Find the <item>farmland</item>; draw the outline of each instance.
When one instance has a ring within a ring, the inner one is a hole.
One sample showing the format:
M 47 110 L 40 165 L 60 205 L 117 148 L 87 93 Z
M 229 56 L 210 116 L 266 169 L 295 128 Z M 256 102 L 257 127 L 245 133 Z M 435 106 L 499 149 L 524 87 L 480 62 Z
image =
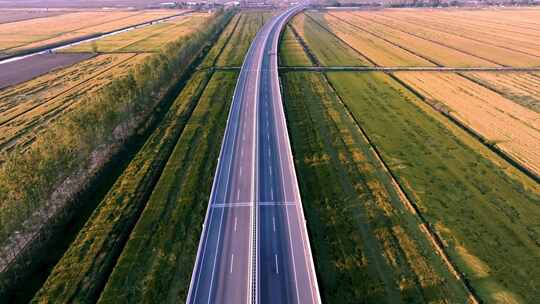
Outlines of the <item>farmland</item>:
M 502 149 L 536 174 L 540 174 L 540 120 L 540 114 L 519 105 L 494 92 L 458 75 L 449 73 L 417 73 L 397 72 L 396 76 L 434 104 L 441 103 L 449 114 L 464 124 L 470 127 L 493 145 Z M 447 83 L 453 83 L 449 87 Z
M 540 8 L 465 8 L 363 9 L 307 9 L 292 18 L 284 28 L 278 49 L 279 81 L 285 113 L 291 147 L 318 284 L 323 303 L 534 303 L 540 293 Z M 49 45 L 82 38 L 181 13 L 178 17 L 37 56 L 26 71 L 13 65 L 0 92 L 0 303 L 184 303 L 187 295 L 227 120 L 241 65 L 257 32 L 276 11 L 255 8 L 189 12 L 176 9 L 65 9 L 45 11 L 13 10 L 10 16 L 0 9 L 0 59 Z M 260 96 L 277 86 L 245 87 Z M 275 275 L 287 268 L 275 253 Z M 233 273 L 234 253 L 225 267 Z M 264 182 L 255 166 L 252 179 Z M 239 206 L 249 205 L 240 200 L 240 189 L 235 196 Z M 236 174 L 230 162 L 227 175 Z M 138 6 L 139 0 L 121 0 Z
M 329 303 L 356 303 L 369 302 L 376 303 L 417 302 L 466 302 L 467 295 L 464 289 L 431 248 L 430 243 L 420 230 L 420 222 L 405 206 L 390 177 L 378 161 L 375 154 L 350 115 L 321 75 L 314 73 L 291 73 L 284 74 L 287 118 L 290 122 L 292 142 L 309 229 L 312 233 L 313 248 L 324 300 Z
M 76 107 L 83 96 L 95 92 L 108 83 L 115 77 L 119 77 L 137 64 L 143 61 L 147 55 L 141 54 L 126 53 L 126 54 L 103 55 L 65 69 L 58 70 L 17 86 L 11 87 L 0 91 L 0 96 L 3 102 L 1 109 L 0 127 L 2 136 L 0 136 L 0 149 L 4 150 L 19 146 L 23 148 L 33 141 L 40 131 L 44 128 L 53 120 Z
M 529 303 L 538 296 L 539 258 L 540 185 L 531 176 L 538 173 L 538 79 L 537 71 L 512 71 L 511 67 L 538 67 L 535 36 L 539 33 L 529 21 L 519 20 L 520 13 L 535 17 L 539 10 L 478 11 L 440 10 L 397 10 L 307 12 L 294 17 L 290 25 L 298 35 L 284 34 L 281 48 L 282 73 L 287 118 L 323 300 L 330 303 L 391 302 L 466 302 L 474 299 L 488 303 Z M 323 67 L 339 68 L 355 60 L 366 60 L 374 65 L 388 67 L 472 67 L 478 71 L 452 73 L 438 70 L 383 73 L 375 72 L 333 72 Z M 287 70 L 287 62 L 299 62 L 306 67 L 305 57 L 323 68 L 317 72 L 298 72 Z M 488 71 L 494 67 L 505 67 L 508 71 Z M 327 49 L 337 50 L 334 56 L 328 54 Z
M 0 90 L 0 97 L 2 101 L 0 108 L 1 117 L 0 122 L 0 150 L 11 149 L 17 146 L 24 148 L 34 140 L 36 136 L 45 126 L 65 113 L 77 107 L 79 101 L 90 94 L 96 92 L 116 78 L 120 77 L 144 61 L 152 52 L 157 51 L 176 39 L 182 39 L 199 29 L 211 15 L 205 14 L 197 14 L 184 17 L 120 34 L 136 38 L 129 41 L 126 36 L 118 40 L 114 40 L 116 36 L 109 36 L 107 42 L 98 42 L 98 48 L 113 49 L 115 45 L 114 41 L 124 41 L 131 51 L 122 52 L 102 53 L 93 58 L 63 69 L 59 69 L 23 83 Z M 170 34 L 162 34 L 161 30 L 162 26 L 175 28 Z M 72 56 L 70 53 L 63 56 Z M 82 50 L 86 47 L 83 43 Z
M 437 12 L 426 10 L 386 10 L 379 12 L 356 12 L 340 11 L 324 13 L 308 12 L 296 17 L 293 22 L 300 33 L 303 26 L 307 31 L 319 28 L 315 36 L 325 40 L 326 44 L 342 49 L 344 43 L 357 52 L 357 58 L 363 57 L 381 66 L 422 66 L 489 67 L 501 66 L 524 67 L 540 66 L 540 46 L 537 42 L 540 32 L 533 29 L 523 29 L 516 34 L 511 25 L 506 26 L 482 19 L 469 20 L 452 11 L 448 12 L 443 10 Z M 314 52 L 319 48 L 324 48 L 324 43 L 319 43 L 314 39 L 305 38 Z M 520 14 L 520 10 L 506 11 L 500 15 L 516 18 Z M 334 38 L 325 38 L 330 32 Z M 323 63 L 325 56 L 319 56 Z M 326 63 L 330 65 L 342 65 L 335 63 Z M 355 56 L 350 56 L 350 61 Z M 538 13 L 537 9 L 532 11 Z
M 190 14 L 189 16 L 181 17 L 169 20 L 139 29 L 103 38 L 98 40 L 77 45 L 64 50 L 66 52 L 96 52 L 100 53 L 119 52 L 153 52 L 157 51 L 169 41 L 184 37 L 199 29 L 201 25 L 208 21 L 209 14 L 199 13 L 201 14 Z
M 536 73 L 499 73 L 476 72 L 472 73 L 464 73 L 463 75 L 480 84 L 485 86 L 494 91 L 515 102 L 536 112 L 540 113 L 540 74 Z
M 140 132 L 135 139 L 145 138 L 142 134 L 154 128 L 162 112 L 168 109 L 167 101 L 182 82 L 182 75 L 188 76 L 202 51 L 206 49 L 207 42 L 215 40 L 235 11 L 209 16 L 204 29 L 173 41 L 159 52 L 159 56 L 142 53 L 103 54 L 82 63 L 89 65 L 79 71 L 77 66 L 57 71 L 58 75 L 46 74 L 27 87 L 21 86 L 20 90 L 28 90 L 51 100 L 76 87 L 83 77 L 90 77 L 84 83 L 89 83 L 89 88 L 93 88 L 93 82 L 103 76 L 100 71 L 114 68 L 113 60 L 142 57 L 140 62 L 130 68 L 114 71 L 114 78 L 105 77 L 107 84 L 94 93 L 86 92 L 77 103 L 84 104 L 60 117 L 57 123 L 47 124 L 44 136 L 38 136 L 27 152 L 20 154 L 10 153 L 3 164 L 0 182 L 0 188 L 10 190 L 1 194 L 5 200 L 2 205 L 2 246 L 15 239 L 5 237 L 14 229 L 20 229 L 21 221 L 16 218 L 31 213 L 33 218 L 24 221 L 24 229 L 16 242 L 26 242 L 33 232 L 27 229 L 42 229 L 43 221 L 35 218 L 45 214 L 53 216 L 58 208 L 66 209 L 59 200 L 52 204 L 46 203 L 50 193 L 33 193 L 32 205 L 26 205 L 25 188 L 13 188 L 12 184 L 25 174 L 18 169 L 7 174 L 7 170 L 21 157 L 20 163 L 37 160 L 44 164 L 42 170 L 49 170 L 48 165 L 62 164 L 62 169 L 55 174 L 48 174 L 46 181 L 62 180 L 72 170 L 94 170 L 85 172 L 76 178 L 87 178 L 102 166 L 107 153 L 117 150 L 119 144 L 127 141 L 133 132 Z M 116 225 L 105 229 L 101 235 L 123 231 L 118 237 L 118 242 L 123 241 L 137 219 L 152 188 L 159 176 L 163 167 L 196 103 L 210 75 L 207 70 L 193 75 L 194 84 L 186 85 L 186 95 L 181 95 L 153 134 L 141 149 L 141 154 L 135 155 L 131 166 L 125 169 L 123 180 L 118 186 L 122 191 L 135 190 L 132 194 L 114 192 L 110 194 L 116 203 L 117 195 L 136 201 L 121 207 L 114 204 L 111 210 L 99 209 L 97 220 L 101 220 L 100 214 L 112 215 L 106 212 L 118 212 L 122 214 Z M 107 256 L 100 255 L 102 271 L 93 274 L 93 285 L 85 290 L 85 296 L 90 297 L 103 287 L 100 278 L 107 278 L 111 259 L 116 259 L 119 253 L 117 248 L 111 248 Z M 12 93 L 14 101 L 8 106 L 17 118 L 17 113 L 32 113 L 32 101 L 16 99 L 22 94 Z M 68 159 L 46 160 L 51 158 L 62 157 L 63 152 L 51 153 L 47 147 L 59 150 L 67 149 L 66 145 L 71 145 Z M 148 119 L 138 130 L 133 128 L 144 116 Z M 11 201 L 15 196 L 22 197 L 15 210 Z M 2 252 L 2 264 L 10 258 Z M 98 130 L 85 123 L 89 118 Z M 53 92 L 43 89 L 50 85 L 57 92 Z M 37 179 L 43 172 L 33 172 Z M 4 287 L 6 277 L 2 277 L 0 282 Z M 58 140 L 55 136 L 63 137 L 62 141 L 55 145 Z M 50 187 L 44 187 L 44 191 L 55 191 Z M 96 145 L 102 150 L 95 154 Z M 171 87 L 171 80 L 178 83 Z M 32 259 L 39 260 L 39 253 Z M 33 295 L 26 293 L 22 298 Z M 99 236 L 90 234 L 89 238 Z M 136 112 L 126 115 L 128 111 Z M 89 254 L 88 259 L 95 257 Z M 0 296 L 4 296 L 4 288 Z M 93 71 L 91 75 L 84 74 Z
M 111 31 L 182 13 L 184 11 L 162 10 L 145 10 L 141 11 L 78 11 L 51 17 L 33 19 L 15 22 L 0 24 L 0 58 L 25 51 L 37 49 L 47 46 Z
M 194 73 L 172 105 L 167 115 L 120 177 L 88 221 L 66 253 L 56 266 L 34 300 L 38 302 L 74 300 L 83 301 L 97 301 L 107 303 L 121 297 L 131 301 L 162 301 L 173 299 L 181 300 L 185 299 L 199 237 L 201 224 L 203 220 L 229 106 L 238 73 L 201 69 Z M 201 63 L 201 67 L 212 67 L 219 62 L 229 45 L 236 42 L 232 35 L 239 19 L 263 15 L 258 13 L 248 13 L 233 17 L 215 44 Z M 153 234 L 148 234 L 148 229 L 157 231 Z M 243 27 L 241 31 L 253 31 Z M 138 271 L 132 271 L 136 263 Z

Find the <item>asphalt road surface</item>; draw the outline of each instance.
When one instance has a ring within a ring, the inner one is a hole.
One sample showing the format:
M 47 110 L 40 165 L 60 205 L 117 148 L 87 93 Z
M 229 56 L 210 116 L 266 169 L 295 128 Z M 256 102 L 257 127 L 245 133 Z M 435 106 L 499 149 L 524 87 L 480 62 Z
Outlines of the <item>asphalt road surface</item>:
M 228 119 L 213 186 L 188 295 L 187 303 L 321 303 L 307 233 L 287 130 L 278 77 L 277 50 L 280 34 L 288 19 L 300 10 L 301 6 L 295 6 L 270 19 L 257 34 L 244 60 L 237 83 Z

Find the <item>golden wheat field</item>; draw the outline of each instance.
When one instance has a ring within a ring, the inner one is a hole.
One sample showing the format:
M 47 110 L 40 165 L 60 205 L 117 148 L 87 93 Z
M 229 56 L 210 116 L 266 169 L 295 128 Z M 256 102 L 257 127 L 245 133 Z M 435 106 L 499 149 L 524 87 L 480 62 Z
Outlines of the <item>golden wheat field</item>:
M 518 103 L 532 110 L 540 113 L 540 73 L 507 72 L 505 73 L 481 72 L 467 72 L 464 75 L 477 82 Z
M 0 57 L 15 53 L 20 51 L 37 48 L 94 34 L 103 33 L 162 18 L 181 13 L 181 10 L 144 10 L 142 11 L 80 11 L 44 18 L 33 19 L 3 24 L 0 24 Z
M 494 92 L 455 73 L 403 72 L 397 72 L 396 76 L 422 95 L 426 97 L 431 103 L 441 103 L 448 108 L 450 114 L 489 141 L 506 152 L 523 165 L 535 173 L 540 174 L 540 122 L 540 114 L 517 104 L 506 98 Z
M 306 13 L 306 17 L 315 21 L 318 25 L 332 33 L 353 48 L 381 66 L 426 66 L 473 67 L 495 67 L 499 66 L 518 67 L 540 67 L 540 27 L 537 22 L 540 18 L 540 9 L 494 10 L 416 9 L 387 9 L 378 11 L 330 11 L 323 13 L 312 12 Z
M 202 28 L 211 15 L 207 13 L 197 13 L 172 19 L 167 21 L 124 33 L 107 37 L 94 41 L 81 44 L 62 50 L 68 52 L 89 52 L 96 51 L 101 53 L 104 52 L 153 52 L 158 50 L 169 42 L 186 36 Z

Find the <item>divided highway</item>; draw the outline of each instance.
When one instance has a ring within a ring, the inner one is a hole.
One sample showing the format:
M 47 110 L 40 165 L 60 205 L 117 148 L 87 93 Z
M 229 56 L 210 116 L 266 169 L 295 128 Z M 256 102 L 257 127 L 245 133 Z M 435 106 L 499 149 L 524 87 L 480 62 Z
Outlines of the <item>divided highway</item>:
M 277 52 L 280 34 L 288 19 L 301 10 L 302 6 L 295 6 L 270 19 L 257 34 L 246 55 L 237 83 L 228 119 L 208 208 L 190 286 L 187 303 L 321 303 L 290 145 L 282 102 L 278 75 Z

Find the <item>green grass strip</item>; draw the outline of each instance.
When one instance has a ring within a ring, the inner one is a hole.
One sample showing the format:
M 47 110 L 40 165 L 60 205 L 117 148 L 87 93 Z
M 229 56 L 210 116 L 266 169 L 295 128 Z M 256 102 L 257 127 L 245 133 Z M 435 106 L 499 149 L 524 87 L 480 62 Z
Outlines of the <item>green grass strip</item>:
M 538 185 L 482 146 L 463 131 L 450 123 L 387 75 L 380 73 L 328 73 L 329 78 L 357 122 L 363 127 L 402 187 L 443 241 L 450 257 L 469 280 L 478 295 L 487 302 L 508 301 L 533 303 L 540 295 L 540 191 Z
M 237 72 L 215 72 L 185 128 L 167 164 L 159 181 L 156 185 L 146 207 L 133 231 L 127 244 L 102 294 L 99 303 L 177 303 L 185 300 L 187 293 L 205 212 L 210 194 L 213 177 L 219 154 L 221 142 L 236 81 Z

